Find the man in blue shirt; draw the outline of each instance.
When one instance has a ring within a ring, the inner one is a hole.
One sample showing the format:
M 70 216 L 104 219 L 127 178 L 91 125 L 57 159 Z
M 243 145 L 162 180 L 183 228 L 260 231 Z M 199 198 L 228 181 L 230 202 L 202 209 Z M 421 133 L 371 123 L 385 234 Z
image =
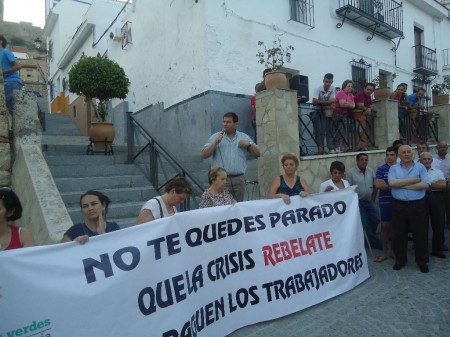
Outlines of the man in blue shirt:
M 1 61 L 5 93 L 5 97 L 7 108 L 11 115 L 13 111 L 13 94 L 14 90 L 22 90 L 23 84 L 20 78 L 19 71 L 21 67 L 19 62 L 16 59 L 12 52 L 6 49 L 7 41 L 3 35 L 0 35 L 0 57 Z
M 201 154 L 203 158 L 208 158 L 212 156 L 214 166 L 222 167 L 226 170 L 228 175 L 226 186 L 233 196 L 235 200 L 239 202 L 243 201 L 245 188 L 245 182 L 244 175 L 247 168 L 246 157 L 246 152 L 250 153 L 257 159 L 260 155 L 260 151 L 258 147 L 247 134 L 237 131 L 238 121 L 238 116 L 233 112 L 228 112 L 223 117 L 223 131 L 212 134 L 202 149 Z
M 375 186 L 379 191 L 379 203 L 381 223 L 381 229 L 380 234 L 382 249 L 382 254 L 375 259 L 376 262 L 381 262 L 387 259 L 389 255 L 388 249 L 389 237 L 389 228 L 391 227 L 392 217 L 392 199 L 391 188 L 388 183 L 388 173 L 392 165 L 396 164 L 397 158 L 397 150 L 393 147 L 388 147 L 386 150 L 385 162 L 386 163 L 377 168 L 376 175 Z
M 423 104 L 423 99 L 425 95 L 425 89 L 421 88 L 419 88 L 416 92 L 410 95 L 408 95 L 406 100 L 409 105 L 410 105 L 410 109 L 413 108 L 415 108 L 419 110 L 424 110 L 425 108 Z
M 398 152 L 401 162 L 391 167 L 388 174 L 388 180 L 393 198 L 392 211 L 393 235 L 393 246 L 395 258 L 394 270 L 400 270 L 407 264 L 408 231 L 412 231 L 415 253 L 415 261 L 422 273 L 428 273 L 429 269 L 427 263 L 429 262 L 428 245 L 428 220 L 426 203 L 425 198 L 426 191 L 430 184 L 430 180 L 428 176 L 426 168 L 421 164 L 413 161 L 413 153 L 411 147 L 407 145 L 402 145 Z

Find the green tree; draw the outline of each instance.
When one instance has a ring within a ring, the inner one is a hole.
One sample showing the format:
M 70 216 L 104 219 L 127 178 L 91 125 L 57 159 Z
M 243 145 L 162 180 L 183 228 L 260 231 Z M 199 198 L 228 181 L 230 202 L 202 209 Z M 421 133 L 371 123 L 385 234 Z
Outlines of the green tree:
M 122 67 L 115 62 L 111 60 L 99 57 L 91 57 L 83 55 L 72 67 L 69 72 L 69 91 L 76 94 L 85 96 L 85 102 L 92 102 L 94 98 L 98 100 L 98 104 L 93 104 L 96 118 L 103 122 L 106 120 L 107 112 L 107 101 L 113 98 L 125 99 L 128 93 L 130 82 Z

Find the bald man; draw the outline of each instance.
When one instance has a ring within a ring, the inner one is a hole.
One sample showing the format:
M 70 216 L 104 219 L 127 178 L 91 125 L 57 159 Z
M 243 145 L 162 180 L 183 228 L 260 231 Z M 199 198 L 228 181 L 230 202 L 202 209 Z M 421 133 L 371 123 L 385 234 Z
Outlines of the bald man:
M 400 163 L 393 165 L 390 169 L 388 175 L 388 180 L 393 198 L 392 208 L 393 240 L 393 247 L 395 258 L 394 270 L 400 270 L 407 264 L 408 230 L 412 231 L 415 253 L 415 261 L 422 273 L 428 273 L 429 269 L 428 264 L 429 260 L 428 247 L 428 223 L 427 208 L 425 198 L 426 191 L 430 185 L 430 180 L 428 176 L 426 168 L 421 164 L 413 161 L 413 152 L 410 146 L 406 145 L 402 145 L 399 149 L 398 153 L 400 158 Z

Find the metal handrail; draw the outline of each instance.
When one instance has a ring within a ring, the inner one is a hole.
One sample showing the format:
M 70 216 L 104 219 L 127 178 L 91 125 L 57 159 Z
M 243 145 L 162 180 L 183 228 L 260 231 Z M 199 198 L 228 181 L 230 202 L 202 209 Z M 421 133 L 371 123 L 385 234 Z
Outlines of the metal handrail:
M 127 112 L 127 127 L 128 161 L 129 163 L 133 163 L 148 148 L 150 152 L 150 174 L 149 179 L 154 188 L 158 191 L 165 186 L 168 182 L 159 185 L 158 178 L 158 162 L 160 156 L 177 172 L 176 176 L 180 176 L 187 177 L 193 183 L 195 188 L 202 194 L 205 190 L 201 183 L 191 174 L 183 166 L 178 160 L 153 137 L 150 134 L 142 125 L 140 122 L 133 117 L 131 112 Z M 147 142 L 141 150 L 136 154 L 134 154 L 135 149 L 135 145 L 134 143 L 136 132 Z M 193 196 L 192 194 L 180 207 L 182 211 L 191 209 L 190 200 Z

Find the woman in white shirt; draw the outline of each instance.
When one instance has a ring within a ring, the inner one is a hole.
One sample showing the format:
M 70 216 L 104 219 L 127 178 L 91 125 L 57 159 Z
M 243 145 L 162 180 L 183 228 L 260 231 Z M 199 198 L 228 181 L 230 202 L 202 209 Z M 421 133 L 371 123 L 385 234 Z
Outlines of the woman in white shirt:
M 180 204 L 186 200 L 192 192 L 192 188 L 188 181 L 183 177 L 175 177 L 166 184 L 165 189 L 166 193 L 161 196 L 158 196 L 149 200 L 144 204 L 136 221 L 136 224 L 140 224 L 152 221 L 153 220 L 174 215 L 177 211 L 176 206 Z
M 324 192 L 328 192 L 332 191 L 346 188 L 350 186 L 349 182 L 344 179 L 345 169 L 345 165 L 339 161 L 335 161 L 331 163 L 330 167 L 331 179 L 328 180 L 321 183 L 319 191 L 320 193 Z

